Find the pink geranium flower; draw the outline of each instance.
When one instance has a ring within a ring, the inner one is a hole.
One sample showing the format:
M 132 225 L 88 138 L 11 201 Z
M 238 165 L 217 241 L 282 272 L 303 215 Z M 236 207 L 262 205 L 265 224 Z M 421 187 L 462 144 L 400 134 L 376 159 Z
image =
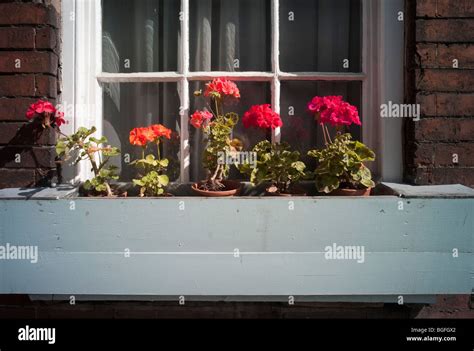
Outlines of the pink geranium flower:
M 242 119 L 243 124 L 245 128 L 254 127 L 265 129 L 274 129 L 283 125 L 280 115 L 272 110 L 269 104 L 265 104 L 261 105 L 255 105 L 250 108 L 244 115 Z
M 315 96 L 308 104 L 308 110 L 315 115 L 318 122 L 324 124 L 330 124 L 334 126 L 348 126 L 352 124 L 361 125 L 361 124 L 357 108 L 342 100 L 342 96 L 323 96 L 325 97 Z
M 207 111 L 196 111 L 191 115 L 190 122 L 194 127 L 198 129 L 202 127 L 208 121 L 213 118 L 213 114 L 211 112 Z

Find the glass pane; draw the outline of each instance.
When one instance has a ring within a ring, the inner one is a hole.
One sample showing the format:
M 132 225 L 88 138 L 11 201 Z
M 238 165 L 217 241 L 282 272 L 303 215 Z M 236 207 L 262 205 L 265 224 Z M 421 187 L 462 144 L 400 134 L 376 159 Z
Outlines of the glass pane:
M 265 82 L 236 82 L 240 90 L 241 98 L 229 103 L 224 107 L 226 112 L 235 112 L 239 114 L 240 120 L 234 131 L 233 137 L 242 141 L 244 150 L 250 149 L 258 142 L 267 138 L 271 139 L 271 134 L 253 128 L 245 129 L 241 121 L 243 115 L 252 105 L 270 103 L 271 101 L 270 84 Z M 190 168 L 191 180 L 196 181 L 206 179 L 206 171 L 202 166 L 202 153 L 205 148 L 204 140 L 204 136 L 201 130 L 197 130 L 192 126 L 189 127 L 190 133 L 191 167 Z M 190 114 L 197 110 L 201 110 L 206 107 L 204 98 L 191 95 L 191 103 Z M 190 86 L 191 94 L 196 90 L 203 89 L 205 82 L 195 82 Z M 244 177 L 235 169 L 231 169 L 230 179 L 240 179 Z
M 103 18 L 103 32 L 102 39 L 103 71 L 113 73 L 177 71 L 178 40 L 180 1 L 174 0 L 102 0 Z
M 342 95 L 344 100 L 352 104 L 358 108 L 361 121 L 363 123 L 364 117 L 361 109 L 361 90 L 362 86 L 361 82 L 329 82 L 287 81 L 281 83 L 281 116 L 284 124 L 281 130 L 281 141 L 285 141 L 291 144 L 295 150 L 299 150 L 308 166 L 314 166 L 314 159 L 305 156 L 307 151 L 317 147 L 319 148 L 324 146 L 323 137 L 320 127 L 315 121 L 313 116 L 307 111 L 307 103 L 315 96 L 338 95 Z M 355 139 L 361 140 L 361 126 L 352 125 L 348 130 Z M 331 135 L 335 135 L 335 130 L 331 127 L 329 127 Z
M 190 71 L 271 71 L 270 61 L 271 45 L 271 15 L 270 0 L 191 0 L 190 5 Z
M 280 0 L 280 66 L 282 71 L 291 72 L 361 72 L 361 0 Z
M 173 131 L 171 140 L 166 140 L 161 146 L 161 153 L 162 157 L 168 158 L 170 162 L 167 173 L 171 180 L 175 180 L 179 178 L 180 163 L 179 159 L 180 143 L 179 135 L 180 127 L 179 107 L 180 103 L 176 83 L 112 83 L 104 85 L 103 100 L 104 117 L 103 130 L 111 145 L 119 147 L 122 153 L 121 159 L 114 159 L 114 164 L 120 168 L 120 181 L 129 181 L 136 176 L 135 168 L 125 162 L 124 155 L 130 154 L 130 161 L 141 157 L 141 147 L 129 145 L 129 132 L 136 127 L 144 127 L 154 124 L 160 123 Z M 155 148 L 149 147 L 148 152 L 155 152 Z

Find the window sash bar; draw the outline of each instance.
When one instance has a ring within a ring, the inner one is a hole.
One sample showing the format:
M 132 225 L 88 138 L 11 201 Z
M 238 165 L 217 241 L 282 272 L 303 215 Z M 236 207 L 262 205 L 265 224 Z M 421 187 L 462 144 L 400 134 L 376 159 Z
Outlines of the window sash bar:
M 324 72 L 278 72 L 277 74 L 269 72 L 236 72 L 214 71 L 212 72 L 188 72 L 187 74 L 176 72 L 148 72 L 126 73 L 108 73 L 104 72 L 97 75 L 97 80 L 101 83 L 109 83 L 120 82 L 124 83 L 131 82 L 179 82 L 186 78 L 190 81 L 201 81 L 210 80 L 219 77 L 223 77 L 230 78 L 237 81 L 266 81 L 271 82 L 275 79 L 283 81 L 313 81 L 317 80 L 322 81 L 364 81 L 367 77 L 366 73 Z
M 279 0 L 272 0 L 271 5 L 271 9 L 272 13 L 271 17 L 272 25 L 272 51 L 271 55 L 272 59 L 272 66 L 273 76 L 271 82 L 271 94 L 272 108 L 276 113 L 280 113 L 280 78 L 279 55 L 280 54 L 279 47 L 279 31 L 280 27 L 279 22 Z M 281 132 L 279 127 L 272 130 L 272 143 L 279 143 L 281 138 Z
M 181 74 L 179 83 L 178 83 L 181 105 L 179 109 L 180 119 L 180 127 L 181 131 L 180 136 L 180 178 L 181 182 L 188 182 L 190 178 L 190 155 L 189 132 L 189 82 L 187 77 L 189 73 L 189 0 L 181 0 L 181 11 L 180 15 L 181 19 L 181 63 L 180 68 Z

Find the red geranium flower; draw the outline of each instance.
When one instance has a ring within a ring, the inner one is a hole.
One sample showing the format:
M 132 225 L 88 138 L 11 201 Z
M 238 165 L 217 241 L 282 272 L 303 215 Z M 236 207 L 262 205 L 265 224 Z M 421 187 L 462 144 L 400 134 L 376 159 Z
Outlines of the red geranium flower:
M 281 121 L 280 115 L 272 110 L 269 104 L 265 104 L 261 105 L 255 105 L 250 108 L 244 115 L 242 121 L 245 128 L 254 127 L 265 129 L 271 128 L 272 129 L 283 126 L 282 119 Z
M 214 96 L 220 97 L 227 96 L 236 98 L 240 98 L 240 92 L 236 84 L 233 82 L 224 78 L 217 78 L 206 84 L 206 89 L 204 93 L 205 97 Z
M 156 124 L 149 127 L 152 132 L 153 132 L 154 140 L 161 138 L 159 137 L 164 137 L 168 139 L 172 138 L 171 137 L 171 130 L 160 124 Z
M 61 125 L 66 123 L 65 119 L 64 118 L 64 113 L 62 112 L 57 111 L 56 114 L 56 116 L 54 122 L 58 128 L 59 127 L 61 126 Z
M 308 104 L 308 110 L 316 115 L 316 118 L 319 123 L 328 123 L 334 126 L 347 126 L 352 124 L 361 125 L 357 108 L 342 100 L 342 96 L 323 96 L 325 97 L 315 96 Z
M 132 145 L 145 147 L 149 140 L 145 134 L 145 129 L 148 129 L 146 128 L 135 128 L 130 131 L 129 140 Z
M 190 122 L 194 127 L 198 129 L 202 127 L 205 122 L 213 118 L 213 114 L 211 112 L 207 111 L 195 111 L 193 115 L 191 115 Z
M 58 111 L 50 102 L 43 100 L 38 100 L 37 102 L 30 105 L 26 113 L 26 117 L 30 120 L 34 118 L 41 118 L 42 120 L 43 126 L 48 127 L 52 125 L 59 127 L 67 122 L 64 119 L 64 113 Z

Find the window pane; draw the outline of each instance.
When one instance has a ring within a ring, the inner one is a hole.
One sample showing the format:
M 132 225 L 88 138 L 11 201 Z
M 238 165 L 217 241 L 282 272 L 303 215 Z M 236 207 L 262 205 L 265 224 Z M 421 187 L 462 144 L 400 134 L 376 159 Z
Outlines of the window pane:
M 121 159 L 114 159 L 114 164 L 120 168 L 120 181 L 129 181 L 137 175 L 134 167 L 126 163 L 123 156 L 129 153 L 131 161 L 141 157 L 141 147 L 129 145 L 129 131 L 136 127 L 144 127 L 154 124 L 160 123 L 173 130 L 171 141 L 166 140 L 161 146 L 161 153 L 162 157 L 168 158 L 170 162 L 167 173 L 171 180 L 179 179 L 180 162 L 178 156 L 180 149 L 179 130 L 180 132 L 179 101 L 176 83 L 112 83 L 104 85 L 103 103 L 104 114 L 103 131 L 111 145 L 119 147 L 122 153 Z M 155 152 L 155 148 L 149 147 L 148 152 Z
M 270 0 L 191 0 L 190 5 L 190 71 L 270 71 L 271 33 L 271 17 Z
M 280 64 L 282 71 L 291 72 L 303 71 L 312 72 L 361 72 L 361 0 L 280 0 Z
M 359 110 L 359 115 L 363 123 L 364 117 L 361 109 L 361 90 L 362 86 L 361 82 L 318 82 L 289 81 L 281 83 L 281 116 L 284 124 L 281 130 L 281 141 L 285 141 L 291 144 L 295 150 L 300 151 L 307 165 L 313 165 L 315 160 L 306 156 L 307 151 L 319 147 L 323 147 L 324 141 L 321 129 L 315 121 L 313 116 L 307 112 L 307 104 L 314 96 L 337 95 L 342 95 L 344 100 L 356 106 Z M 353 125 L 349 129 L 354 138 L 360 140 L 361 138 L 361 127 Z M 329 126 L 330 134 L 335 135 L 335 130 Z
M 178 40 L 180 1 L 172 0 L 102 0 L 103 16 L 103 33 L 102 37 L 103 59 L 103 71 L 114 73 L 147 72 L 170 71 L 177 71 Z
M 258 104 L 271 103 L 270 84 L 265 82 L 236 82 L 239 88 L 241 96 L 240 100 L 236 100 L 225 105 L 225 112 L 235 112 L 239 114 L 240 119 L 238 124 L 234 129 L 233 137 L 240 139 L 243 143 L 244 150 L 250 149 L 258 142 L 266 138 L 270 139 L 271 135 L 253 128 L 245 129 L 241 121 L 243 114 L 253 105 Z M 202 166 L 202 153 L 205 148 L 203 133 L 190 125 L 191 172 L 191 180 L 196 181 L 206 179 L 206 172 Z M 201 110 L 206 107 L 203 98 L 191 95 L 191 105 L 190 114 L 197 110 Z M 191 94 L 196 90 L 203 89 L 205 82 L 197 82 L 191 85 Z M 239 179 L 243 177 L 233 166 L 229 177 L 235 179 Z

